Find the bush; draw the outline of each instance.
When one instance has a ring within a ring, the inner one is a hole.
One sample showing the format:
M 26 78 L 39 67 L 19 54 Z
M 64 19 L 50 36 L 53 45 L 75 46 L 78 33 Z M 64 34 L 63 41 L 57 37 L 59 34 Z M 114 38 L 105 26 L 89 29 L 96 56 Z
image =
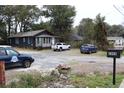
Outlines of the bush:
M 19 75 L 19 81 L 16 82 L 14 81 L 9 84 L 8 87 L 16 88 L 20 87 L 18 88 L 29 88 L 36 87 L 42 83 L 42 78 L 40 74 L 36 74 L 32 75 L 34 74 L 30 74 L 26 73 L 28 74 L 23 74 Z
M 13 81 L 9 84 L 6 86 L 4 87 L 15 88 L 36 88 L 40 86 L 40 87 L 44 87 L 44 85 L 47 85 L 45 87 L 50 86 L 48 85 L 52 83 L 50 82 L 55 82 L 57 80 L 56 77 L 52 76 L 47 76 L 49 75 L 43 76 L 40 75 L 42 74 L 37 72 L 35 73 L 26 73 L 18 75 L 18 81 Z
M 80 48 L 81 44 L 82 46 L 82 41 L 69 41 L 71 42 L 67 42 L 67 44 L 70 44 L 72 48 Z

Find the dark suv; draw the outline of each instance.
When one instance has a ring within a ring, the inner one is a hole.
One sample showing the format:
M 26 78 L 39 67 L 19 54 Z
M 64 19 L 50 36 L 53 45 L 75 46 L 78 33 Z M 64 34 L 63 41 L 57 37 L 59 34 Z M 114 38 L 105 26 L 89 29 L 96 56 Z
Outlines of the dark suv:
M 89 44 L 85 44 L 80 47 L 80 52 L 83 53 L 90 53 L 88 54 L 92 53 L 96 53 L 97 51 L 97 47 L 95 45 Z
M 30 67 L 30 66 L 34 61 L 34 60 L 31 56 L 23 54 L 21 54 L 15 50 L 10 46 L 6 46 L 0 45 L 0 61 L 4 61 L 5 63 L 5 67 L 9 66 L 10 65 L 14 65 L 12 66 L 17 65 L 15 66 L 20 65 L 21 65 L 26 68 Z

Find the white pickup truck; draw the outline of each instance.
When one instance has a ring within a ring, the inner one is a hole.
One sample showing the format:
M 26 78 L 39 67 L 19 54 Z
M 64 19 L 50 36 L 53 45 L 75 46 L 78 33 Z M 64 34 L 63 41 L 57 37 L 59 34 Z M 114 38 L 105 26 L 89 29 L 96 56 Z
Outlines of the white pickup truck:
M 58 50 L 60 51 L 65 50 L 69 50 L 71 47 L 71 45 L 68 45 L 64 43 L 56 43 L 54 46 L 53 44 L 51 48 L 55 51 Z

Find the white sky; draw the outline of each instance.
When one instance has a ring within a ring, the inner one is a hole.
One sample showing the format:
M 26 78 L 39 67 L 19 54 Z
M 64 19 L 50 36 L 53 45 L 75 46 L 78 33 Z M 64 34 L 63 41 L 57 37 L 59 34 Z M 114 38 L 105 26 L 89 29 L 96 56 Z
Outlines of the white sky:
M 106 22 L 107 22 L 112 25 L 113 24 L 120 24 L 124 23 L 124 16 L 119 13 L 113 6 L 114 5 L 116 5 L 124 14 L 124 8 L 123 10 L 121 6 L 124 5 L 124 0 L 0 0 L 0 4 L 3 5 L 23 5 L 21 4 L 26 5 L 50 5 L 48 4 L 53 5 L 74 5 L 76 9 L 76 12 L 77 10 L 76 16 L 74 20 L 74 26 L 78 25 L 82 18 L 92 18 L 94 19 L 98 13 L 101 13 L 101 15 L 106 17 Z

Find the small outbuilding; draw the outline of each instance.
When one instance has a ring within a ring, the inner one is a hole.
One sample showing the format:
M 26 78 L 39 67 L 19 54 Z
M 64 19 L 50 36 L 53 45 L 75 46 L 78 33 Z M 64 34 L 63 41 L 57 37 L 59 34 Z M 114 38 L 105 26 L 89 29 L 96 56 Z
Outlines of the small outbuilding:
M 107 37 L 107 40 L 110 42 L 108 43 L 114 46 L 112 47 L 119 48 L 124 48 L 124 38 L 122 37 Z
M 35 31 L 31 31 L 25 32 L 20 32 L 16 34 L 12 35 L 8 38 L 8 43 L 13 46 L 22 47 L 26 47 L 41 48 L 47 48 L 51 47 L 51 45 L 56 43 L 57 41 L 58 43 L 58 39 L 59 40 L 57 36 L 56 36 L 52 33 L 47 30 L 39 30 Z

